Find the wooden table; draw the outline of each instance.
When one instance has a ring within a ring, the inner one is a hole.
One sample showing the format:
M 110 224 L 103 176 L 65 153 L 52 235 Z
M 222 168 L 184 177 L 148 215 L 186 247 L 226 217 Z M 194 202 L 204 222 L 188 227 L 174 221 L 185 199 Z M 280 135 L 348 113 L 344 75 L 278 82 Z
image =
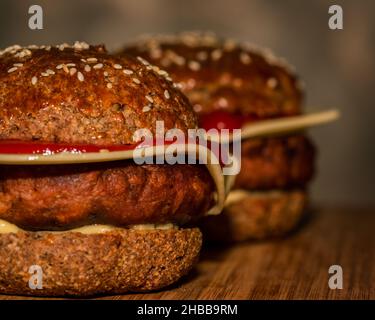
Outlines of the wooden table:
M 133 294 L 103 298 L 99 299 L 375 299 L 375 210 L 333 209 L 317 209 L 299 230 L 285 239 L 254 243 L 247 243 L 230 247 L 207 247 L 203 250 L 200 263 L 192 273 L 173 287 L 160 292 L 145 294 Z M 343 290 L 331 290 L 328 286 L 328 270 L 331 265 L 340 265 L 343 270 Z M 0 299 L 19 299 L 19 297 L 5 296 L 0 296 Z

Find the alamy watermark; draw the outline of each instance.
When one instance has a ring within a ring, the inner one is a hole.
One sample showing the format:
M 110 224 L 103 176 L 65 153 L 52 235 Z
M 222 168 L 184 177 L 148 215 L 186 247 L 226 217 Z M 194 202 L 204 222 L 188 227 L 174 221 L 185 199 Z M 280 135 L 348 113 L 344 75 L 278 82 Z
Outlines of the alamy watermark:
M 43 28 L 43 10 L 41 6 L 39 5 L 32 5 L 31 7 L 30 5 L 28 12 L 31 16 L 30 16 L 28 21 L 28 25 L 31 30 L 42 30 Z
M 328 10 L 328 12 L 330 15 L 328 22 L 328 25 L 331 30 L 341 30 L 344 28 L 343 23 L 343 10 L 341 6 L 339 5 L 331 5 Z
M 341 266 L 339 265 L 331 265 L 328 270 L 328 273 L 331 275 L 328 280 L 328 285 L 331 290 L 342 289 L 343 289 L 343 270 Z
M 156 121 L 156 126 L 155 135 L 148 129 L 140 129 L 136 131 L 133 136 L 133 141 L 139 143 L 133 152 L 133 158 L 136 164 L 168 164 L 172 165 L 177 164 L 221 164 L 224 175 L 235 175 L 239 173 L 241 168 L 241 129 L 227 130 L 229 129 L 211 129 L 206 131 L 205 129 L 188 129 L 186 134 L 183 130 L 174 128 L 165 131 L 164 121 Z M 161 152 L 154 153 L 154 149 L 148 147 L 162 147 Z
M 39 290 L 43 289 L 43 271 L 41 266 L 37 265 L 33 265 L 29 267 L 28 273 L 32 275 L 30 276 L 28 284 L 30 289 L 34 290 L 39 289 Z

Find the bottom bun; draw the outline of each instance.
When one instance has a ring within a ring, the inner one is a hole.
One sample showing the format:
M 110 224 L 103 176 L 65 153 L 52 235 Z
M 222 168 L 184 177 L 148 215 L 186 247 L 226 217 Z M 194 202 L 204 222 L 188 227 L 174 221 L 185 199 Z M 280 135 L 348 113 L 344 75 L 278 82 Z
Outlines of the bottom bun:
M 149 230 L 142 230 L 122 229 L 99 234 L 84 234 L 76 232 L 59 233 L 37 232 L 23 232 L 4 234 L 0 234 L 0 293 L 22 295 L 47 296 L 84 296 L 100 294 L 119 294 L 131 291 L 136 292 L 155 290 L 162 288 L 174 283 L 181 277 L 188 273 L 198 258 L 202 242 L 202 236 L 198 228 L 191 229 Z M 30 272 L 30 266 L 41 266 L 43 275 L 42 280 L 42 289 L 30 289 L 29 284 L 30 278 L 38 272 Z
M 234 190 L 229 194 L 224 211 L 220 215 L 205 218 L 202 223 L 201 228 L 205 239 L 210 241 L 229 242 L 236 242 L 254 239 L 262 239 L 281 236 L 286 234 L 294 229 L 300 221 L 306 207 L 307 199 L 307 195 L 305 191 L 281 191 L 259 192 L 252 192 L 241 190 Z

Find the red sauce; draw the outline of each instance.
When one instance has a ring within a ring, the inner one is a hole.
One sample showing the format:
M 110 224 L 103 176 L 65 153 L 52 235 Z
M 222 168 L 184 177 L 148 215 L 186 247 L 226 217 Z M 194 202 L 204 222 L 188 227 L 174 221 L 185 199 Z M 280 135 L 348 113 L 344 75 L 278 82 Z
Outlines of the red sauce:
M 200 117 L 200 125 L 203 129 L 207 130 L 212 129 L 219 129 L 217 130 L 226 129 L 232 130 L 235 129 L 240 129 L 245 123 L 252 122 L 258 120 L 255 116 L 247 116 L 236 114 L 231 113 L 222 110 L 218 110 L 210 113 L 209 114 L 205 114 Z
M 104 149 L 110 151 L 119 151 L 134 150 L 141 143 L 124 145 L 103 145 L 81 144 L 53 143 L 49 142 L 33 141 L 9 140 L 0 140 L 0 154 L 51 154 L 64 152 L 81 153 L 88 153 L 99 152 Z M 200 126 L 206 130 L 213 129 L 227 129 L 232 130 L 241 128 L 244 124 L 252 121 L 256 121 L 255 117 L 246 116 L 235 114 L 220 110 L 204 115 L 202 115 L 200 121 Z M 174 142 L 164 141 L 164 144 L 170 144 Z
M 99 152 L 104 149 L 110 151 L 117 151 L 134 150 L 139 144 L 127 145 L 114 145 L 104 146 L 85 144 L 77 144 L 55 143 L 35 141 L 6 140 L 0 140 L 0 154 L 48 154 L 66 152 L 82 153 L 93 152 Z

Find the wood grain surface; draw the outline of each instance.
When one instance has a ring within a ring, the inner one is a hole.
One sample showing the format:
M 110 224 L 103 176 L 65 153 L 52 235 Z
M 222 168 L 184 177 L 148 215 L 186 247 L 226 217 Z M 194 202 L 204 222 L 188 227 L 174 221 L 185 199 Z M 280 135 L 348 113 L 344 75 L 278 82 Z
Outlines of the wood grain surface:
M 174 286 L 163 291 L 145 294 L 132 294 L 120 296 L 102 297 L 97 299 L 283 299 L 375 299 L 375 210 L 326 209 L 315 210 L 299 229 L 285 239 L 253 243 L 246 243 L 234 246 L 213 246 L 205 247 L 202 253 L 200 262 L 192 273 Z M 329 266 L 339 264 L 343 269 L 344 281 L 342 290 L 332 290 L 328 288 Z M 0 296 L 0 299 L 20 299 L 20 297 L 8 296 Z

